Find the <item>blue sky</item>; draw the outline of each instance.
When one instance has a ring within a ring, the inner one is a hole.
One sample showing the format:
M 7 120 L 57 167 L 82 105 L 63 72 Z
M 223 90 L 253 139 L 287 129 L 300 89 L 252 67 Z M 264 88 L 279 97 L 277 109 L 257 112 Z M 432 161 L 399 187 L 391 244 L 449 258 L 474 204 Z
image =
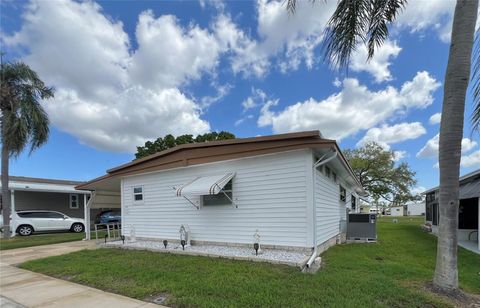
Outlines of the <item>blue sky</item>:
M 35 69 L 46 82 L 56 88 L 55 99 L 43 103 L 52 122 L 50 139 L 46 145 L 31 155 L 23 155 L 11 162 L 11 175 L 87 180 L 101 175 L 109 168 L 131 160 L 136 146 L 169 133 L 176 134 L 226 130 L 242 137 L 315 129 L 319 129 L 325 137 L 339 140 L 340 148 L 354 148 L 369 140 L 374 140 L 397 153 L 398 161 L 407 161 L 417 173 L 419 190 L 438 184 L 437 161 L 439 119 L 454 0 L 421 0 L 410 3 L 390 32 L 390 37 L 371 62 L 365 63 L 365 51 L 362 47 L 353 55 L 348 73 L 331 69 L 322 60 L 320 51 L 322 32 L 336 2 L 300 3 L 296 15 L 289 17 L 282 1 L 166 1 L 80 1 L 60 0 L 56 1 L 1 1 L 2 51 L 6 52 L 6 60 L 21 59 Z M 480 168 L 479 134 L 472 134 L 469 120 L 473 105 L 468 99 L 463 144 L 462 174 Z

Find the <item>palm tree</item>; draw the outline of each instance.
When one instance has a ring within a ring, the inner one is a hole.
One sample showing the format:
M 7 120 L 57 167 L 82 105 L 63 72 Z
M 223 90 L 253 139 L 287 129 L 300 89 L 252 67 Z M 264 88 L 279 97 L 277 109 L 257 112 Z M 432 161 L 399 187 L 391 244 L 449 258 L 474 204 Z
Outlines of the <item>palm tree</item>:
M 440 186 L 440 198 L 439 203 L 440 215 L 436 267 L 433 280 L 434 286 L 444 291 L 452 291 L 458 289 L 457 252 L 457 235 L 458 217 L 459 175 L 461 152 L 461 142 L 463 134 L 465 99 L 470 77 L 471 58 L 478 5 L 478 0 L 457 0 L 454 15 L 450 51 L 444 85 L 444 97 L 440 130 L 439 151 Z M 375 53 L 376 49 L 384 43 L 389 34 L 388 27 L 407 4 L 407 0 L 339 0 L 337 7 L 329 21 L 325 33 L 324 52 L 326 60 L 341 68 L 348 66 L 351 55 L 359 44 L 367 44 L 369 60 Z M 478 128 L 480 123 L 480 74 L 479 61 L 477 61 L 474 70 L 475 84 L 474 95 L 476 106 L 472 119 L 474 126 Z M 293 14 L 298 0 L 287 0 L 287 10 Z M 476 51 L 474 60 L 478 60 L 480 51 Z
M 29 144 L 31 153 L 47 141 L 49 134 L 49 122 L 47 114 L 40 104 L 40 100 L 47 99 L 53 97 L 53 89 L 47 86 L 41 81 L 36 72 L 30 69 L 29 66 L 21 62 L 7 63 L 1 63 L 0 72 L 0 78 L 1 82 L 0 86 L 1 136 L 2 147 L 1 158 L 2 209 L 3 213 L 4 231 L 4 237 L 10 237 L 10 227 L 11 197 L 8 186 L 9 172 L 9 157 L 17 157 Z

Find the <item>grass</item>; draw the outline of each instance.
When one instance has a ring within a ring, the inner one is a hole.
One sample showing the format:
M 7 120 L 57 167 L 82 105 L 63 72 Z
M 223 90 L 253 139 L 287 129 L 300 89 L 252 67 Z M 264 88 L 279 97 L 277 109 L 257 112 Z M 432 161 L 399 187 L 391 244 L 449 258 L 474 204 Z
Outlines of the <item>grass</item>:
M 69 242 L 82 240 L 85 236 L 85 232 L 79 233 L 68 232 L 66 233 L 58 233 L 40 234 L 36 234 L 29 236 L 16 236 L 9 239 L 0 238 L 0 250 L 4 250 L 36 246 Z M 93 240 L 95 237 L 95 233 L 94 232 L 90 233 Z
M 140 299 L 146 299 L 158 294 L 169 294 L 168 305 L 186 307 L 322 307 L 448 307 L 452 304 L 429 293 L 424 286 L 431 280 L 434 268 L 436 243 L 434 237 L 420 230 L 421 219 L 400 218 L 398 224 L 393 224 L 391 218 L 383 218 L 378 223 L 379 242 L 375 244 L 360 244 L 336 245 L 323 254 L 324 268 L 313 275 L 300 273 L 296 268 L 244 261 L 176 255 L 116 249 L 87 250 L 65 255 L 30 261 L 20 267 Z M 467 292 L 480 293 L 480 256 L 460 248 L 459 253 L 459 273 L 461 287 Z

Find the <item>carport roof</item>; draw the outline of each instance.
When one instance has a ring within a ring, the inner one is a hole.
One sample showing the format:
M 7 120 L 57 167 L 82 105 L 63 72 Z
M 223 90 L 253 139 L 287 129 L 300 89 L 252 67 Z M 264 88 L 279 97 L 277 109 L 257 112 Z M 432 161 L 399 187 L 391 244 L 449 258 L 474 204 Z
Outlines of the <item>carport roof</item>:
M 70 193 L 79 193 L 83 194 L 86 192 L 79 191 L 75 189 L 75 186 L 85 183 L 85 182 L 66 180 L 49 179 L 18 176 L 9 176 L 9 190 L 28 191 L 47 192 Z

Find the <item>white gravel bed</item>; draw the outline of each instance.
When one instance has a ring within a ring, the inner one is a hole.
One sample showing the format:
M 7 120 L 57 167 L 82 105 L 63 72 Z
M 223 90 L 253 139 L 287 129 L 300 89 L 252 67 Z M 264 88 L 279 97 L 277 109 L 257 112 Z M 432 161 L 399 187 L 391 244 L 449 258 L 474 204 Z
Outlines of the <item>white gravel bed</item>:
M 169 243 L 166 250 L 162 242 L 141 240 L 134 242 L 126 242 L 123 245 L 121 241 L 109 242 L 105 245 L 112 247 L 117 247 L 131 249 L 142 249 L 163 252 L 177 253 L 182 254 L 219 256 L 227 258 L 263 261 L 285 264 L 295 266 L 302 266 L 310 256 L 306 253 L 301 252 L 271 249 L 262 249 L 257 257 L 253 248 L 209 245 L 202 245 L 186 246 L 183 252 L 182 247 L 179 243 Z

